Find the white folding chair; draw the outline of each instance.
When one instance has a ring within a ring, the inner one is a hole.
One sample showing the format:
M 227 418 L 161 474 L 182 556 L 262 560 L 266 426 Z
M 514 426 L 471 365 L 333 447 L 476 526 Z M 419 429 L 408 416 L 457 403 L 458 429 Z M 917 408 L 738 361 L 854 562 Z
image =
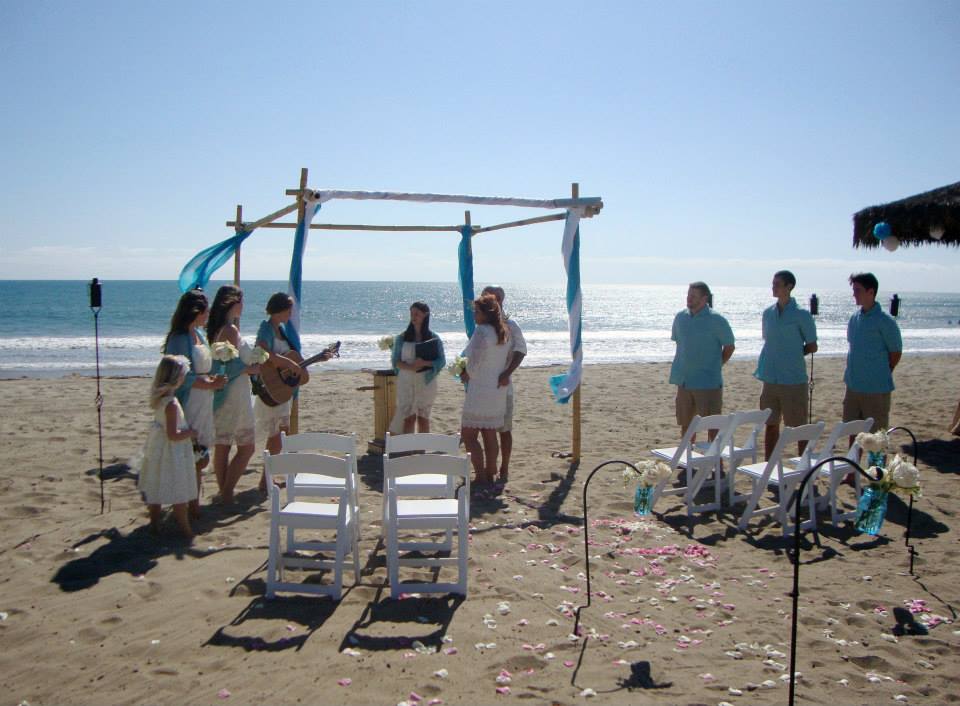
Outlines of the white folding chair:
M 392 599 L 404 592 L 442 593 L 451 592 L 466 595 L 468 571 L 470 472 L 469 455 L 455 456 L 437 454 L 384 458 L 384 472 L 386 559 Z M 451 476 L 455 485 L 463 482 L 455 492 L 455 497 L 437 498 L 401 499 L 397 481 L 402 478 L 424 473 Z M 399 566 L 432 567 L 439 569 L 448 566 L 457 566 L 458 582 L 432 582 L 400 583 Z M 400 532 L 418 531 L 457 532 L 457 556 L 451 558 L 444 542 L 409 542 L 402 545 L 399 540 Z M 401 552 L 415 550 L 420 556 L 401 556 Z M 426 556 L 421 552 L 436 552 L 435 556 Z
M 352 460 L 354 483 L 353 487 L 352 506 L 355 514 L 359 515 L 359 499 L 356 445 L 356 434 L 343 435 L 326 432 L 308 432 L 291 435 L 281 432 L 281 453 L 297 453 L 306 452 L 345 455 L 349 454 Z M 287 499 L 292 502 L 298 497 L 339 497 L 345 487 L 345 479 L 332 477 L 314 473 L 298 473 L 287 482 Z M 295 528 L 287 527 L 287 549 L 292 550 L 300 548 L 295 539 Z M 360 534 L 360 523 L 356 522 L 354 526 L 359 542 Z
M 400 454 L 414 454 L 419 455 L 440 453 L 455 456 L 459 454 L 460 434 L 449 435 L 436 433 L 424 433 L 395 435 L 387 432 L 385 436 L 385 447 L 384 460 Z M 456 478 L 446 474 L 435 474 L 422 472 L 396 478 L 398 497 L 433 497 L 450 498 L 455 497 L 456 485 Z M 386 507 L 387 495 L 384 487 L 383 502 L 382 527 L 386 528 Z M 452 549 L 452 532 L 447 531 L 445 541 L 447 550 Z
M 757 463 L 758 453 L 758 440 L 771 414 L 771 409 L 742 411 L 733 413 L 733 420 L 720 455 L 729 470 L 727 477 L 729 492 L 729 504 L 735 504 L 735 492 L 732 485 L 733 475 L 733 469 L 744 464 L 749 459 L 751 463 Z M 743 427 L 746 437 L 742 445 L 738 446 L 735 441 L 740 434 Z
M 838 496 L 838 491 L 845 477 L 855 469 L 847 463 L 840 461 L 831 461 L 820 468 L 819 475 L 827 480 L 829 489 L 827 499 L 830 510 L 831 522 L 835 524 L 854 519 L 857 514 L 856 508 L 861 494 L 861 481 L 859 473 L 853 472 L 854 492 L 853 510 L 842 511 L 843 504 Z M 848 460 L 859 461 L 860 447 L 855 441 L 845 454 L 835 454 L 834 449 L 840 440 L 865 432 L 869 432 L 873 425 L 873 417 L 868 419 L 837 423 L 823 444 L 818 445 L 811 457 L 811 465 L 835 455 L 844 455 Z
M 684 475 L 680 485 L 667 488 L 668 484 L 675 476 L 662 480 L 655 488 L 653 495 L 653 504 L 663 495 L 683 494 L 688 514 L 719 509 L 722 505 L 723 484 L 722 478 L 721 450 L 730 430 L 733 414 L 701 417 L 697 415 L 693 418 L 678 446 L 654 449 L 650 453 L 668 464 L 672 470 L 678 471 Z M 702 487 L 714 487 L 714 502 L 696 506 L 695 499 Z M 699 448 L 691 442 L 695 434 L 706 434 L 716 430 L 716 437 Z
M 811 468 L 810 459 L 813 449 L 825 426 L 823 422 L 793 428 L 787 427 L 783 429 L 768 461 L 736 467 L 728 480 L 730 486 L 731 504 L 745 500 L 746 504 L 738 524 L 741 530 L 745 529 L 752 518 L 768 514 L 774 514 L 783 527 L 784 536 L 791 534 L 790 513 L 794 502 L 802 502 L 802 498 L 793 498 L 794 492 L 805 472 Z M 816 512 L 814 495 L 808 482 L 805 493 L 808 503 L 809 519 L 801 524 L 801 529 L 816 527 Z M 788 446 L 802 441 L 806 442 L 807 446 L 796 467 L 791 467 L 785 453 Z M 751 482 L 752 487 L 749 495 L 735 495 L 735 483 L 738 475 L 745 475 Z M 759 503 L 764 491 L 769 487 L 777 488 L 778 503 L 761 508 Z
M 359 580 L 359 550 L 355 525 L 358 521 L 353 505 L 355 478 L 352 455 L 348 454 L 342 458 L 310 453 L 284 453 L 272 455 L 264 450 L 264 467 L 267 475 L 270 498 L 270 527 L 266 598 L 272 598 L 277 591 L 285 591 L 329 595 L 339 601 L 342 591 L 344 563 L 347 555 L 352 553 L 354 584 Z M 273 484 L 273 479 L 283 476 L 289 489 L 293 476 L 309 473 L 343 480 L 343 488 L 336 503 L 281 499 L 282 489 Z M 288 546 L 285 552 L 281 546 L 281 526 L 300 530 L 335 531 L 334 541 L 299 542 L 297 547 L 318 551 L 332 551 L 335 557 L 331 560 L 320 555 L 306 556 L 296 553 Z M 308 569 L 333 569 L 333 584 L 297 583 L 284 581 L 284 570 L 293 568 Z

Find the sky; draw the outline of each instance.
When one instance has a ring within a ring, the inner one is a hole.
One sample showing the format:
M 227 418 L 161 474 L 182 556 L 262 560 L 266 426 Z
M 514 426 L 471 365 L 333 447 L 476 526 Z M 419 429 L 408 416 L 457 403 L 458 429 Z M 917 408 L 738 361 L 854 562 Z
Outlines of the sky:
M 791 268 L 804 288 L 842 289 L 850 272 L 872 270 L 887 291 L 960 291 L 960 250 L 943 247 L 853 250 L 851 217 L 855 211 L 960 180 L 960 43 L 960 2 L 945 0 L 806 2 L 567 2 L 246 2 L 0 0 L 0 260 L 0 279 L 175 279 L 192 254 L 229 236 L 237 203 L 249 221 L 284 207 L 306 166 L 310 187 L 563 198 L 579 183 L 581 195 L 603 197 L 603 212 L 581 224 L 582 277 L 585 283 L 767 285 L 774 270 Z M 310 236 L 303 277 L 320 280 L 456 280 L 457 233 L 313 232 Z M 483 234 L 474 240 L 476 281 L 563 283 L 560 222 Z M 326 204 L 314 222 L 425 225 L 460 225 L 466 206 L 336 201 Z M 260 230 L 245 241 L 240 262 L 245 279 L 287 279 L 293 230 Z M 540 210 L 469 206 L 473 224 L 486 225 L 542 215 Z

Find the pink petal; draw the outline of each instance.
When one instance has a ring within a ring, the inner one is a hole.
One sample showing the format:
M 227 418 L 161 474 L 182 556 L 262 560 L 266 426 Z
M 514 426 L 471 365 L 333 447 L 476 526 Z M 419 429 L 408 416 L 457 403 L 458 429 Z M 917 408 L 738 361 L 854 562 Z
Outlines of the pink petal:
M 563 665 L 568 668 L 572 668 L 575 664 L 575 662 L 569 660 L 565 660 L 564 662 L 563 660 Z
M 346 687 L 351 685 L 352 683 L 352 679 L 348 678 L 342 678 L 337 681 L 337 684 L 342 687 Z
M 226 688 L 222 688 L 222 689 L 218 691 L 217 696 L 222 699 L 225 699 L 230 697 L 231 696 L 231 692 L 227 689 Z
M 496 692 L 501 695 L 508 695 L 512 692 L 509 686 L 501 686 L 496 688 Z

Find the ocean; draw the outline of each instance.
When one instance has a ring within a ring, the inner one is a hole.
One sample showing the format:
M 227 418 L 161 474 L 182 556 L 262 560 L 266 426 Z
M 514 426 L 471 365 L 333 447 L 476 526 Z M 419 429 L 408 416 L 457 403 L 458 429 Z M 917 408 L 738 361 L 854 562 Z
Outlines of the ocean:
M 408 305 L 417 300 L 426 301 L 432 309 L 431 327 L 442 336 L 449 356 L 466 346 L 458 284 L 447 282 L 353 282 L 311 281 L 303 284 L 302 338 L 307 355 L 339 339 L 342 343 L 341 357 L 324 365 L 329 369 L 383 368 L 388 366 L 388 354 L 377 349 L 377 339 L 400 332 L 408 321 Z M 0 298 L 7 313 L 0 321 L 0 378 L 60 376 L 70 374 L 92 375 L 95 370 L 94 325 L 86 281 L 0 281 Z M 675 349 L 670 337 L 671 319 L 685 304 L 686 286 L 584 285 L 584 363 L 599 364 L 671 360 Z M 103 304 L 99 317 L 100 364 L 103 375 L 143 375 L 153 371 L 179 292 L 174 281 L 104 281 Z M 570 360 L 563 286 L 503 285 L 507 292 L 505 309 L 523 328 L 529 351 L 523 365 L 562 364 Z M 960 352 L 960 293 L 899 292 L 901 307 L 898 319 L 908 355 Z M 716 287 L 714 307 L 730 321 L 736 338 L 735 359 L 756 358 L 762 345 L 760 323 L 762 310 L 773 302 L 769 287 Z M 817 292 L 820 303 L 817 319 L 820 355 L 846 354 L 845 325 L 855 308 L 849 288 Z M 245 307 L 240 332 L 252 343 L 269 294 L 287 289 L 284 281 L 252 281 L 244 283 Z M 799 289 L 794 292 L 800 305 L 807 308 L 811 292 Z M 879 301 L 888 309 L 891 292 L 882 292 Z M 209 284 L 210 299 L 221 282 Z

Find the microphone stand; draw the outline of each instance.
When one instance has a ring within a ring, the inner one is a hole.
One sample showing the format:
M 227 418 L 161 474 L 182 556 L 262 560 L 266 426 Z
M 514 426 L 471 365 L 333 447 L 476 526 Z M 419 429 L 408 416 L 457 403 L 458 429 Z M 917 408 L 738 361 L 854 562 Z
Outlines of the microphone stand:
M 100 514 L 104 513 L 105 500 L 104 493 L 103 458 L 102 412 L 103 398 L 101 391 L 101 380 L 99 350 L 99 332 L 98 319 L 102 307 L 101 300 L 101 285 L 95 277 L 90 284 L 90 308 L 94 316 L 95 334 L 95 349 L 97 390 L 95 401 L 97 410 L 98 430 L 98 461 L 99 465 L 98 474 L 100 486 Z

